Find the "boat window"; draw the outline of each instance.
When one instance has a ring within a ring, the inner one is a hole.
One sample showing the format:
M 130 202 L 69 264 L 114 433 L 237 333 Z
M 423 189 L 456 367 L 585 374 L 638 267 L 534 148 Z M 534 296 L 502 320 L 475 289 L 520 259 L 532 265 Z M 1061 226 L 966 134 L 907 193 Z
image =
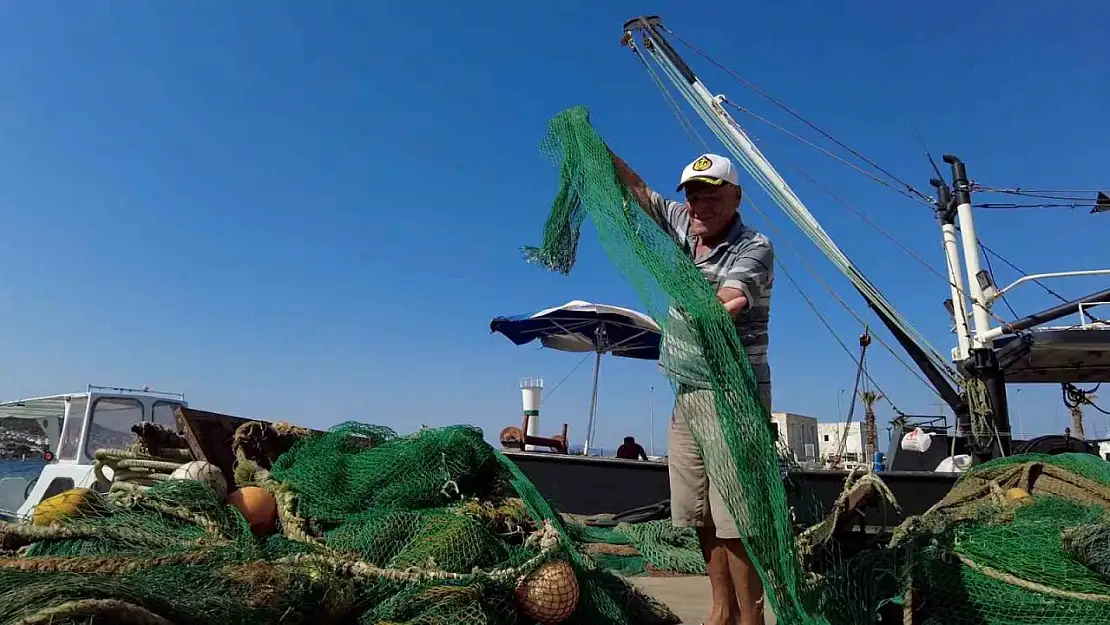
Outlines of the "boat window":
M 143 406 L 138 400 L 130 398 L 110 397 L 97 398 L 93 405 L 92 416 L 84 452 L 91 458 L 98 449 L 117 449 L 127 447 L 134 439 L 134 433 L 130 431 L 133 425 L 143 420 Z
M 60 477 L 54 479 L 48 486 L 41 499 L 44 500 L 74 488 L 75 484 L 73 479 L 68 477 Z
M 161 401 L 156 401 L 152 410 L 152 420 L 156 423 L 167 427 L 174 431 L 178 431 L 176 420 L 175 409 L 181 405 L 175 402 Z
M 62 435 L 56 453 L 59 459 L 72 460 L 76 459 L 80 450 L 80 437 L 85 418 L 87 402 L 87 397 L 81 397 L 71 399 L 68 417 L 64 419 Z

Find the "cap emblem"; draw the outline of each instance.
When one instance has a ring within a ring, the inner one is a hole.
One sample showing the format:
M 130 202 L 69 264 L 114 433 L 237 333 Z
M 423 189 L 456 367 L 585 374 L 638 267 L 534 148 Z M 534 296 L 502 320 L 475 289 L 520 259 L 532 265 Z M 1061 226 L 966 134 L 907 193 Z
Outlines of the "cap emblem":
M 692 165 L 692 170 L 698 172 L 702 172 L 707 170 L 712 167 L 713 163 L 708 157 L 702 156 L 695 161 Z

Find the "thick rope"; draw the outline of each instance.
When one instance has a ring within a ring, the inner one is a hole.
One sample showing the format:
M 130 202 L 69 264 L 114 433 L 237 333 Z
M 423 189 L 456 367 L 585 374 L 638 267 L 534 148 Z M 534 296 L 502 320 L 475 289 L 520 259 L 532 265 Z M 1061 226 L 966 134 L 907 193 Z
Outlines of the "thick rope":
M 467 573 L 460 573 L 423 569 L 412 567 L 404 569 L 384 569 L 363 561 L 344 558 L 333 554 L 296 554 L 276 561 L 281 564 L 306 565 L 314 565 L 326 567 L 336 574 L 354 578 L 371 579 L 384 579 L 396 581 L 454 580 L 487 579 L 504 582 L 514 580 L 518 583 L 541 564 L 550 559 L 560 548 L 560 537 L 558 531 L 550 521 L 545 521 L 544 527 L 530 536 L 527 543 L 538 543 L 541 552 L 519 566 Z
M 170 621 L 140 606 L 116 599 L 84 599 L 64 603 L 43 609 L 33 615 L 17 620 L 11 625 L 46 625 L 63 622 L 74 617 L 99 615 L 112 617 L 113 622 L 131 625 L 175 625 Z
M 134 544 L 162 549 L 169 547 L 214 546 L 231 543 L 228 541 L 214 541 L 206 539 L 192 540 L 183 540 L 165 536 L 153 536 L 147 533 L 122 527 L 110 527 L 83 525 L 79 522 L 41 526 L 0 522 L 0 545 L 9 547 L 17 543 L 21 545 L 47 540 L 85 538 L 110 538 Z
M 877 494 L 892 506 L 897 513 L 901 515 L 901 508 L 893 493 L 878 474 L 868 469 L 853 469 L 846 478 L 841 492 L 833 504 L 831 514 L 822 521 L 806 529 L 798 535 L 795 541 L 798 557 L 804 558 L 813 551 L 816 546 L 823 544 L 832 538 L 831 532 L 847 509 L 849 499 L 857 490 L 870 486 L 876 489 Z
M 1002 582 L 1036 592 L 1047 594 L 1063 598 L 1086 601 L 1110 602 L 1110 595 L 1076 592 L 1058 589 L 1035 582 L 1024 580 L 1015 576 L 977 563 L 962 555 L 955 554 L 962 564 L 983 575 Z
M 151 558 L 115 557 L 78 557 L 56 556 L 26 557 L 10 557 L 0 558 L 0 568 L 24 572 L 49 573 L 64 572 L 68 573 L 109 575 L 128 573 L 141 569 L 173 565 L 194 565 L 206 562 L 213 554 L 213 550 L 202 550 Z
M 193 459 L 188 449 L 160 449 L 160 456 L 154 456 L 128 449 L 99 449 L 94 454 L 94 473 L 99 484 L 108 487 L 110 494 L 120 491 L 143 491 L 156 483 L 168 481 L 174 470 Z M 112 478 L 108 479 L 104 474 L 104 467 L 112 468 Z

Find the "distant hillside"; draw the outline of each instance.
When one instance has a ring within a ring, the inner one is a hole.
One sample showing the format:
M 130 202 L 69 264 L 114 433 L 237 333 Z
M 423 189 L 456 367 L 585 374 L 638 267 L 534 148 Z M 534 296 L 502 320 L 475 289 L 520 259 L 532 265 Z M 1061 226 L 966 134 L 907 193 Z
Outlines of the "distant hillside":
M 107 446 L 121 447 L 131 443 L 134 439 L 134 435 L 129 428 L 125 431 L 121 431 L 106 427 L 94 422 L 90 434 L 92 441 L 90 445 L 97 448 Z M 0 422 L 0 431 L 14 432 L 34 436 L 46 436 L 44 432 L 36 420 L 21 419 L 10 417 L 1 417 Z
M 46 434 L 42 429 L 37 420 L 31 419 L 23 419 L 11 417 L 0 417 L 0 431 L 6 431 L 22 433 L 29 435 L 42 436 Z

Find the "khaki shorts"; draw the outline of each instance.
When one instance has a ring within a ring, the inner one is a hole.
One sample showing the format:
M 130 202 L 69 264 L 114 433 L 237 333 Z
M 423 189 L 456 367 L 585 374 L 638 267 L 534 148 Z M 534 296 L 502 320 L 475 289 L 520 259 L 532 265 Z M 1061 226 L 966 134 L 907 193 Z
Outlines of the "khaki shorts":
M 691 429 L 691 421 L 697 420 L 699 434 L 720 437 L 713 391 L 680 389 L 676 396 L 668 434 L 668 459 L 672 522 L 677 527 L 713 527 L 718 538 L 731 539 L 740 538 L 736 521 L 729 512 L 718 485 L 708 477 L 702 455 Z M 760 384 L 759 393 L 765 406 L 771 406 L 771 384 Z M 739 481 L 734 481 L 726 490 L 739 489 Z

